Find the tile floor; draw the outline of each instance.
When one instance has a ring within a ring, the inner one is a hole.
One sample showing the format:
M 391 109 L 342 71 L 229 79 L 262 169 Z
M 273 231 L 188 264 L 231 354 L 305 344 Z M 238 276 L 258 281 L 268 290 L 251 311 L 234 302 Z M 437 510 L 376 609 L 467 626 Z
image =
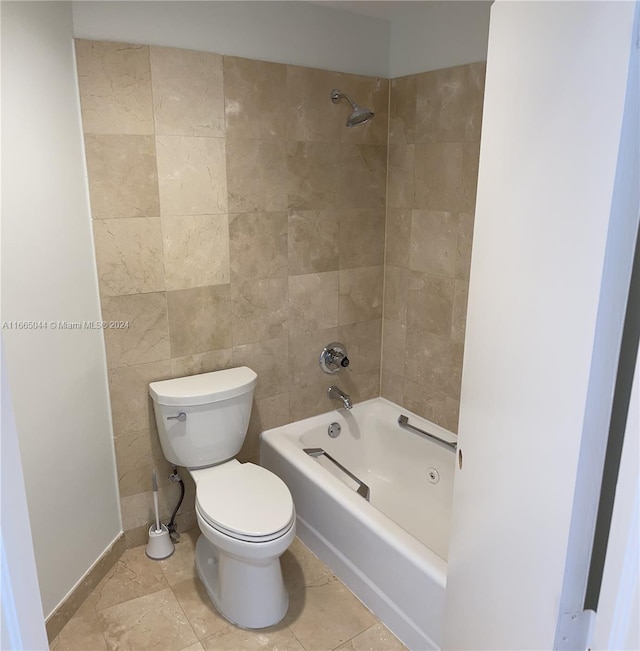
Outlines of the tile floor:
M 335 649 L 362 651 L 402 651 L 407 648 L 344 586 L 340 580 L 297 539 L 281 559 L 285 581 L 290 595 L 290 610 L 281 624 L 258 631 L 246 631 L 233 626 L 216 612 L 196 577 L 193 560 L 195 543 L 200 532 L 196 529 L 183 534 L 172 557 L 163 562 L 151 561 L 144 554 L 145 546 L 128 549 L 51 644 L 51 651 L 276 651 L 327 651 Z

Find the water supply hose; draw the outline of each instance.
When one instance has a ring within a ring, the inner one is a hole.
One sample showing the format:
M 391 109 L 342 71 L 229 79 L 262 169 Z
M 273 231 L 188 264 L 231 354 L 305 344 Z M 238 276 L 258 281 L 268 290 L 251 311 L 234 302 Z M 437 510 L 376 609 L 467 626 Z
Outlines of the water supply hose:
M 173 471 L 169 478 L 171 482 L 179 482 L 180 486 L 180 497 L 167 526 L 171 539 L 177 541 L 180 536 L 176 529 L 175 520 L 177 513 L 183 501 L 185 493 L 185 488 L 183 480 L 179 476 L 177 467 L 173 465 Z

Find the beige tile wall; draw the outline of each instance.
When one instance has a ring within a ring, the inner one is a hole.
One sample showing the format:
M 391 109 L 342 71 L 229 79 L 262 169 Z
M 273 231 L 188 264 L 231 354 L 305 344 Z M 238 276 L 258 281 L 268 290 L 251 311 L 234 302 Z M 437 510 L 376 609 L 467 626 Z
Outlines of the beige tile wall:
M 125 532 L 130 546 L 144 542 L 151 515 L 150 473 L 159 468 L 163 516 L 170 514 L 178 489 L 167 481 L 169 467 L 162 456 L 146 386 L 152 381 L 247 364 L 259 374 L 249 434 L 241 455 L 244 460 L 257 457 L 259 431 L 329 409 L 326 388 L 336 381 L 358 401 L 379 395 L 387 160 L 388 80 L 168 48 L 79 40 L 76 44 L 81 101 L 103 318 L 107 321 L 127 321 L 129 328 L 105 330 L 116 453 Z M 322 374 L 316 361 L 323 345 L 335 340 L 346 342 L 353 365 L 338 378 Z M 339 88 L 376 112 L 374 121 L 350 131 L 345 126 L 349 106 L 330 102 L 331 89 Z M 193 484 L 187 479 L 187 507 L 183 507 L 182 526 L 193 523 Z
M 485 64 L 478 63 L 395 79 L 391 81 L 383 338 L 381 391 L 383 396 L 453 431 L 457 431 L 466 311 L 476 190 Z

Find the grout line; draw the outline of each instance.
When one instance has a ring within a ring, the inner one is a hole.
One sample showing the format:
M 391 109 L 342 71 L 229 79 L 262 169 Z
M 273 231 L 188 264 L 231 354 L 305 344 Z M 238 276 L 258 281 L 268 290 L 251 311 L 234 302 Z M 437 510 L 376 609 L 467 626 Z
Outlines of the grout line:
M 195 636 L 197 641 L 199 642 L 202 640 L 193 626 L 188 616 L 174 591 L 173 586 L 169 585 L 169 588 L 180 609 L 184 616 L 186 621 L 190 627 Z M 196 643 L 192 643 L 192 644 L 181 648 L 185 649 L 191 646 Z

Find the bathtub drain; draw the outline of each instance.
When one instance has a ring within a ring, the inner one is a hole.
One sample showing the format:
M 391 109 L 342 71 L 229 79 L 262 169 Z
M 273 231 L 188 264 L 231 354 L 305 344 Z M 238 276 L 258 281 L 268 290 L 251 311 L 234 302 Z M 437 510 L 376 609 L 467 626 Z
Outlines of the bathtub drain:
M 336 438 L 341 432 L 341 426 L 338 422 L 334 422 L 329 425 L 328 430 L 328 435 L 332 438 Z

